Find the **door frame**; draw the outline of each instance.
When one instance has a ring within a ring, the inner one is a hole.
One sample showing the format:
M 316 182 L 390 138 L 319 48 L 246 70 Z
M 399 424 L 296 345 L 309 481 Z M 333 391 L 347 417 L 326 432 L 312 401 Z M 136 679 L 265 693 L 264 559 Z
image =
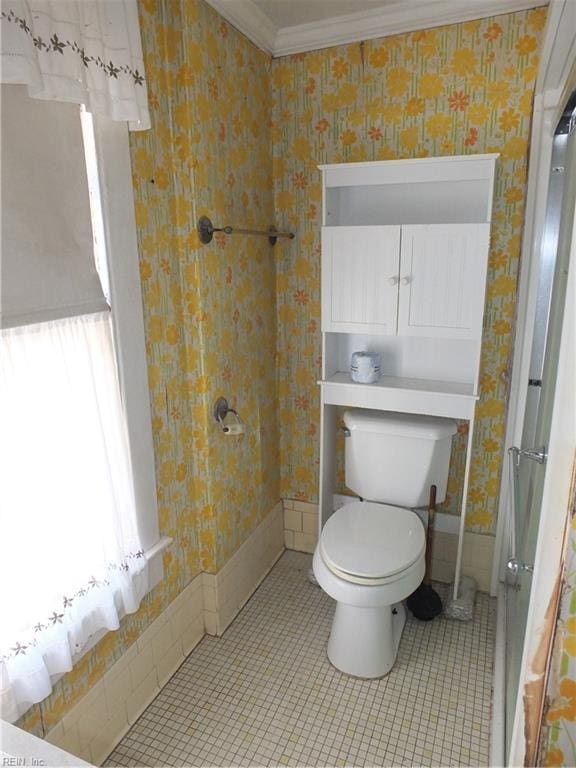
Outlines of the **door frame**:
M 576 443 L 573 426 L 574 412 L 573 392 L 575 388 L 573 351 L 576 340 L 574 326 L 575 303 L 576 230 L 572 241 L 570 269 L 547 469 L 542 502 L 542 509 L 518 694 L 510 750 L 509 765 L 534 764 L 538 742 L 543 696 L 556 617 L 568 515 L 568 504 Z M 526 400 L 526 388 L 534 327 L 539 260 L 541 253 L 554 132 L 565 104 L 576 85 L 576 5 L 570 0 L 551 0 L 535 94 L 522 259 L 523 268 L 520 274 L 516 330 L 505 441 L 505 449 L 520 444 Z M 506 537 L 509 496 L 507 473 L 502 472 L 491 589 L 492 595 L 496 595 L 505 564 L 504 550 Z M 505 764 L 503 730 L 499 728 L 493 731 L 491 763 L 496 766 Z M 497 697 L 504 694 L 503 682 L 495 677 L 495 705 L 502 706 Z M 497 677 L 502 675 L 501 665 L 497 664 Z
M 564 563 L 570 519 L 570 504 L 576 457 L 576 371 L 574 351 L 576 347 L 576 225 L 572 236 L 566 298 L 551 430 L 531 593 L 529 605 L 517 703 L 510 749 L 510 765 L 536 765 L 537 761 L 544 700 L 564 575 Z M 576 224 L 576 204 L 573 214 Z

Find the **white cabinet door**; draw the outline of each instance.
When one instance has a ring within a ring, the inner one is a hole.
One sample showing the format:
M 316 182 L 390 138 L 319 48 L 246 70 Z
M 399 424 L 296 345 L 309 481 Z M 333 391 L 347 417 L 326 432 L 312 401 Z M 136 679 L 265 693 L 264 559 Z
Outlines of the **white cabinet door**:
M 439 224 L 402 226 L 402 235 L 398 322 L 398 335 L 470 339 L 481 339 L 486 280 L 490 224 Z
M 322 228 L 322 328 L 324 332 L 396 334 L 397 321 L 399 265 L 400 259 L 400 226 L 340 226 Z

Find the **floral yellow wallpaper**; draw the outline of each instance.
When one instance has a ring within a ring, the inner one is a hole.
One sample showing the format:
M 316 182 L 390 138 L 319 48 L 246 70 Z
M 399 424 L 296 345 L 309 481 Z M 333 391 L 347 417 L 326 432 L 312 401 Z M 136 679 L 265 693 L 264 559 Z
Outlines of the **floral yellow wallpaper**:
M 205 213 L 216 223 L 266 228 L 274 222 L 273 209 L 269 87 L 270 59 L 200 0 L 141 0 L 139 10 L 153 129 L 130 135 L 146 333 L 161 533 L 174 539 L 164 558 L 165 579 L 143 602 L 138 612 L 125 618 L 118 632 L 111 632 L 56 685 L 53 694 L 26 714 L 19 724 L 41 736 L 53 727 L 137 638 L 146 627 L 200 571 L 217 572 L 280 498 L 275 367 L 276 324 L 274 256 L 266 238 L 216 236 L 210 245 L 200 245 L 196 233 L 196 220 Z M 223 394 L 236 406 L 246 425 L 246 435 L 226 438 L 212 420 L 213 402 Z
M 317 501 L 320 352 L 320 258 L 321 180 L 317 164 L 441 155 L 499 152 L 482 362 L 481 398 L 478 406 L 467 523 L 469 531 L 493 533 L 499 484 L 506 408 L 506 378 L 515 312 L 516 290 L 524 209 L 528 144 L 538 53 L 547 10 L 539 9 L 280 58 L 272 63 L 273 123 L 273 170 L 276 210 L 280 225 L 298 230 L 294 258 L 277 258 L 278 347 L 281 480 L 282 497 Z M 452 460 L 446 509 L 457 514 L 461 494 L 466 424 L 461 425 Z
M 203 0 L 140 0 L 139 8 L 153 129 L 130 135 L 149 368 L 161 532 L 174 540 L 165 557 L 165 579 L 118 631 L 110 633 L 57 684 L 51 697 L 29 711 L 20 724 L 41 735 L 56 724 L 199 571 L 217 572 L 281 497 L 316 501 L 318 470 L 318 378 L 320 362 L 319 296 L 321 189 L 317 163 L 444 154 L 500 152 L 483 358 L 482 395 L 475 446 L 469 528 L 491 533 L 499 479 L 505 411 L 505 372 L 509 356 L 524 204 L 529 128 L 544 10 L 530 11 L 272 60 L 221 19 Z M 296 230 L 298 240 L 270 247 L 263 238 L 217 236 L 208 247 L 198 243 L 195 221 L 204 213 L 216 223 L 264 228 L 273 223 Z M 218 395 L 227 395 L 248 427 L 242 437 L 225 438 L 212 421 L 211 407 Z M 449 509 L 456 511 L 465 437 L 463 424 L 451 468 Z
M 279 499 L 274 357 L 276 340 L 274 256 L 266 238 L 217 234 L 210 245 L 201 245 L 196 234 L 197 218 L 208 214 L 216 226 L 228 224 L 266 229 L 273 221 L 269 83 L 270 60 L 203 2 L 142 0 L 140 16 L 153 121 L 153 131 L 132 135 L 134 182 L 141 255 L 141 271 L 147 329 L 150 387 L 153 404 L 162 529 L 178 540 L 170 566 L 178 579 L 199 570 L 217 571 Z M 238 410 L 247 428 L 244 437 L 225 437 L 212 418 L 213 405 L 219 395 L 225 395 Z
M 547 701 L 542 744 L 543 757 L 542 764 L 549 767 L 566 767 L 576 765 L 576 743 L 573 738 L 576 731 L 576 488 L 572 498 L 571 520 L 568 538 L 562 597 L 554 647 L 553 660 L 547 690 Z

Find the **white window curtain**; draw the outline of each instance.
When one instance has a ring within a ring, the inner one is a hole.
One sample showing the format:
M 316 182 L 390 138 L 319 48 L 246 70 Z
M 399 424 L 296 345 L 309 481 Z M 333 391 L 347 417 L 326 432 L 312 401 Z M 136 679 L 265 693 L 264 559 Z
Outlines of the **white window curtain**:
M 74 658 L 97 631 L 117 629 L 122 615 L 135 611 L 147 588 L 148 571 L 137 528 L 134 496 L 127 440 L 117 378 L 109 312 L 104 312 L 2 330 L 0 340 L 0 415 L 1 519 L 0 572 L 2 614 L 0 624 L 0 717 L 11 722 L 50 693 L 54 677 L 71 669 Z
M 0 717 L 11 722 L 50 693 L 55 677 L 71 669 L 76 658 L 104 631 L 117 629 L 122 615 L 136 610 L 149 585 L 149 572 L 139 533 L 130 453 L 113 343 L 110 313 L 95 269 L 79 106 L 29 98 L 23 86 L 3 85 L 0 118 L 1 193 L 2 201 L 0 281 L 0 600 Z
M 85 104 L 89 112 L 105 115 L 116 121 L 128 121 L 132 131 L 150 128 L 147 94 L 136 0 L 2 0 L 0 16 L 0 78 L 3 83 L 27 85 L 29 95 L 41 99 Z

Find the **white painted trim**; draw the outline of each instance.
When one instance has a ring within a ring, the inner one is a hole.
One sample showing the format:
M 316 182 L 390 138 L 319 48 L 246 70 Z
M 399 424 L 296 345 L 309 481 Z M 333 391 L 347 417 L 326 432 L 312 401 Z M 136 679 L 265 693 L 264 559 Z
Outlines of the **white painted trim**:
M 163 554 L 169 547 L 172 543 L 172 538 L 162 536 L 157 543 L 145 552 L 145 557 L 148 563 L 149 575 L 149 591 L 159 584 L 163 577 Z
M 457 601 L 463 564 L 463 560 L 464 538 L 466 530 L 466 516 L 468 497 L 468 489 L 471 466 L 473 441 L 475 422 L 473 417 L 469 422 L 469 426 L 466 456 L 460 517 L 459 537 L 454 580 L 453 591 L 453 599 Z
M 252 0 L 235 0 L 231 2 L 226 0 L 206 0 L 220 15 L 241 32 L 259 48 L 269 54 L 273 54 L 277 30 L 276 26 L 260 9 Z
M 151 422 L 144 326 L 130 156 L 127 123 L 115 122 L 101 116 L 93 116 L 94 134 L 106 241 L 114 334 L 124 411 L 127 423 L 140 536 L 145 550 L 155 546 L 159 540 L 159 533 L 155 476 L 155 463 Z
M 380 8 L 327 18 L 318 21 L 278 28 L 252 0 L 207 0 L 212 7 L 260 48 L 275 57 L 343 44 L 393 35 L 428 28 L 525 10 L 547 4 L 548 0 L 449 0 L 397 0 Z
M 543 43 L 541 57 L 541 63 L 536 84 L 536 93 L 543 93 L 545 98 L 544 108 L 554 107 L 561 108 L 569 95 L 567 89 L 573 81 L 571 77 L 571 70 L 576 59 L 576 36 L 574 32 L 576 25 L 576 5 L 570 0 L 552 0 L 548 14 L 546 32 Z
M 492 165 L 487 167 L 486 178 L 491 178 L 494 173 L 494 165 L 496 161 L 500 156 L 500 153 L 483 153 L 485 154 L 455 155 L 440 156 L 421 158 L 410 158 L 391 160 L 368 161 L 344 163 L 322 164 L 316 166 L 322 171 L 351 169 L 354 170 L 365 168 L 371 169 L 381 167 L 387 170 L 398 165 L 401 169 L 413 165 L 419 168 L 424 168 L 437 163 L 441 165 L 448 165 L 452 163 L 464 162 L 469 164 L 480 161 L 491 161 Z M 377 183 L 386 183 L 387 179 L 382 177 Z M 395 178 L 392 183 L 397 183 Z
M 546 4 L 547 0 L 477 0 L 475 2 L 451 0 L 402 0 L 381 9 L 361 12 L 281 29 L 277 32 L 272 53 L 274 57 L 398 34 L 523 10 Z
M 154 457 L 151 425 L 140 279 L 127 123 L 114 122 L 99 116 L 90 116 L 83 125 L 84 139 L 95 146 L 110 292 L 113 306 L 112 315 L 115 347 L 124 409 L 127 423 L 138 516 L 138 523 L 148 567 L 148 580 L 147 593 L 153 590 L 163 578 L 163 553 L 172 544 L 172 538 L 160 537 L 158 523 Z M 110 630 L 104 628 L 90 636 L 84 646 L 73 658 L 74 664 L 92 650 Z M 52 680 L 53 685 L 64 675 L 57 675 Z

